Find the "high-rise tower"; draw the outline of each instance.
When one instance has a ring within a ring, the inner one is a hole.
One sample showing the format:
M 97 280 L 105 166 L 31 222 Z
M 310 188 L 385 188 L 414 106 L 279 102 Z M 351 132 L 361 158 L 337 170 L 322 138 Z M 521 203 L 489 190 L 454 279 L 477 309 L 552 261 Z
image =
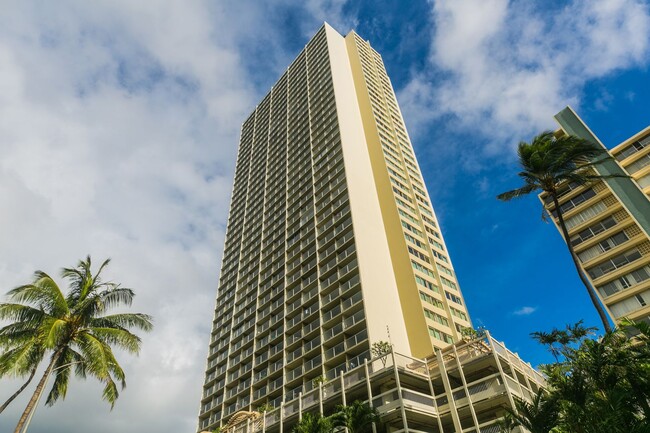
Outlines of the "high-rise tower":
M 211 428 L 240 410 L 251 410 L 266 404 L 275 407 L 313 389 L 319 381 L 332 379 L 369 358 L 372 343 L 388 340 L 397 352 L 423 358 L 461 339 L 462 330 L 472 325 L 392 88 L 380 55 L 353 31 L 344 38 L 327 25 L 323 26 L 242 125 L 236 169 L 200 416 L 200 428 Z

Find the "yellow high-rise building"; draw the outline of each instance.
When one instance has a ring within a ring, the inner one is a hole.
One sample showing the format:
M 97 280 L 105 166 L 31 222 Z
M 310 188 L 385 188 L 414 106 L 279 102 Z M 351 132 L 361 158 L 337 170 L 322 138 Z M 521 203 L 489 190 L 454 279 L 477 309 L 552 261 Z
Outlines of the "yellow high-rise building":
M 380 55 L 353 31 L 344 38 L 325 23 L 242 125 L 214 320 L 199 419 L 201 430 L 248 420 L 249 413 L 263 406 L 271 412 L 267 425 L 280 432 L 311 404 L 329 405 L 344 402 L 356 392 L 362 400 L 391 389 L 395 380 L 378 371 L 378 381 L 358 389 L 359 371 L 374 372 L 371 349 L 374 343 L 389 342 L 395 352 L 414 358 L 404 365 L 418 365 L 422 389 L 411 388 L 428 413 L 410 421 L 416 425 L 429 423 L 441 432 L 444 425 L 463 426 L 493 423 L 502 402 L 512 403 L 513 393 L 534 392 L 543 379 L 504 347 L 500 357 L 487 346 L 500 347 L 500 343 L 484 343 L 463 348 L 484 360 L 474 363 L 481 372 L 465 377 L 453 360 L 454 343 L 461 343 L 463 330 L 472 327 L 465 303 L 390 82 Z M 486 392 L 501 396 L 498 404 L 479 410 L 460 402 L 457 411 L 453 400 L 463 393 Z M 435 361 L 435 372 L 423 378 L 425 356 Z M 511 374 L 511 391 L 495 373 Z M 448 395 L 439 399 L 447 415 L 440 415 L 433 396 Z M 395 409 L 386 409 L 386 422 L 391 422 Z M 406 426 L 407 409 L 402 409 L 402 425 Z M 435 353 L 442 348 L 446 354 L 438 360 Z M 442 374 L 445 366 L 456 373 Z M 319 388 L 327 382 L 335 388 Z M 396 395 L 405 398 L 400 387 Z
M 582 186 L 567 184 L 559 201 L 569 233 L 570 241 L 574 247 L 583 271 L 594 287 L 611 318 L 616 322 L 626 317 L 630 319 L 650 322 L 650 126 L 608 151 L 613 158 L 605 159 L 593 168 L 601 175 L 617 175 L 597 182 Z M 571 134 L 605 147 L 570 107 L 554 116 L 560 125 L 556 135 Z M 557 225 L 553 204 L 547 199 L 546 205 Z M 540 198 L 545 202 L 545 194 Z

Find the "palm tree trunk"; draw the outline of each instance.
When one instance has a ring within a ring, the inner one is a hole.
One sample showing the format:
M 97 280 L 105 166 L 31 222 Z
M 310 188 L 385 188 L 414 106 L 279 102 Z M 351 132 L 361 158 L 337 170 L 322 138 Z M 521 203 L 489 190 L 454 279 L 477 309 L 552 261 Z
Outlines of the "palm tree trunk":
M 36 365 L 31 371 L 30 375 L 26 382 L 10 397 L 6 401 L 1 407 L 0 405 L 0 413 L 2 413 L 6 408 L 30 383 L 35 375 L 37 369 Z
M 605 331 L 609 334 L 613 330 L 604 309 L 599 300 L 593 287 L 585 275 L 580 264 L 577 256 L 571 243 L 567 228 L 565 224 L 562 212 L 556 195 L 551 193 L 558 218 L 558 223 L 562 231 L 565 242 L 568 248 L 575 267 L 581 280 L 587 291 L 592 303 L 596 309 L 601 320 Z
M 55 365 L 62 351 L 60 350 L 54 353 L 46 370 L 38 384 L 37 387 L 19 421 L 15 429 L 14 433 L 21 433 L 21 432 L 31 413 L 36 409 L 35 407 L 40 397 L 44 390 L 47 381 L 54 368 Z

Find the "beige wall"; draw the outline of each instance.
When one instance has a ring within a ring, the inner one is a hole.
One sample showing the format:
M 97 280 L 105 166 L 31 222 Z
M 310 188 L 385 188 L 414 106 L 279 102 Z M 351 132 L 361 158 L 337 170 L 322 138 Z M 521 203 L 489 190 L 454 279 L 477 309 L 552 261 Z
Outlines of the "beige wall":
M 384 224 L 367 147 L 360 109 L 357 100 L 352 72 L 344 38 L 327 24 L 326 29 L 342 146 L 344 163 L 355 238 L 365 313 L 370 343 L 388 340 L 387 326 L 390 330 L 390 337 L 396 351 L 404 353 L 411 353 L 392 263 L 387 238 L 377 235 L 384 232 Z

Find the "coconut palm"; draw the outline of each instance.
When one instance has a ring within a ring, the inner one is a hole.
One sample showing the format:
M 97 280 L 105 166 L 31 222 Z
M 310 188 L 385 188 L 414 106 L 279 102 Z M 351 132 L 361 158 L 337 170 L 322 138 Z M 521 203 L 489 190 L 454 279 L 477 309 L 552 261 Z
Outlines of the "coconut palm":
M 335 414 L 331 416 L 333 427 L 346 427 L 349 433 L 367 433 L 371 430 L 373 423 L 379 422 L 379 415 L 376 409 L 369 406 L 369 404 L 357 400 L 348 406 L 339 405 Z
M 520 142 L 518 148 L 518 158 L 522 170 L 518 175 L 524 180 L 524 186 L 514 190 L 503 193 L 496 197 L 500 200 L 507 201 L 527 195 L 534 192 L 545 192 L 552 201 L 557 214 L 558 224 L 561 230 L 575 267 L 602 322 L 606 332 L 611 332 L 612 328 L 594 289 L 582 271 L 576 254 L 572 246 L 559 202 L 562 186 L 568 183 L 575 185 L 583 185 L 602 179 L 619 176 L 613 175 L 599 175 L 590 169 L 603 157 L 608 157 L 605 150 L 586 140 L 573 136 L 563 136 L 555 139 L 553 132 L 546 131 L 533 138 L 532 143 Z
M 64 295 L 55 281 L 43 271 L 37 271 L 32 283 L 18 287 L 8 292 L 9 303 L 0 303 L 0 319 L 12 322 L 0 330 L 0 375 L 23 375 L 49 354 L 48 364 L 14 431 L 20 432 L 44 391 L 50 375 L 54 375 L 54 382 L 47 396 L 46 404 L 51 405 L 66 395 L 72 368 L 78 377 L 93 376 L 104 384 L 103 398 L 113 406 L 119 395 L 118 383 L 122 389 L 125 385 L 125 375 L 113 353 L 113 347 L 137 354 L 141 344 L 140 338 L 131 332 L 131 327 L 150 332 L 152 328 L 152 318 L 146 314 L 132 313 L 107 314 L 112 308 L 124 305 L 130 306 L 135 292 L 116 283 L 101 281 L 100 274 L 110 261 L 104 261 L 94 275 L 91 269 L 91 260 L 88 256 L 74 268 L 64 268 L 61 276 L 69 282 L 69 292 Z

